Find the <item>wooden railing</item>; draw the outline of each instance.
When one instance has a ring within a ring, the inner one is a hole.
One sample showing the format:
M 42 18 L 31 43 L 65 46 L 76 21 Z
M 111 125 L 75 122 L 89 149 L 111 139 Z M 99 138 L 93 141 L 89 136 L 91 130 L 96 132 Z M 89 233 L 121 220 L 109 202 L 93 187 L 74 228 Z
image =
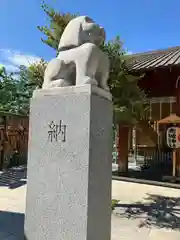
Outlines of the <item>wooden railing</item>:
M 151 120 L 149 121 L 159 120 L 171 114 L 172 113 L 174 113 L 175 109 L 176 98 L 172 96 L 170 97 L 157 97 L 149 98 L 144 102 L 149 105 L 149 108 L 144 117 L 145 120 Z

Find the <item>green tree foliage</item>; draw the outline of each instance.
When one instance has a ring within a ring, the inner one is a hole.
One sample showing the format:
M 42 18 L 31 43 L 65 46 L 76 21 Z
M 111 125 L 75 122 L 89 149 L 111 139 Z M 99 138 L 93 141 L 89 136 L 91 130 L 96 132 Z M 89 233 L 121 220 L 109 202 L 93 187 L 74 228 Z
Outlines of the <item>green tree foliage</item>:
M 30 101 L 29 101 L 32 96 L 34 90 L 38 88 L 41 88 L 43 81 L 44 73 L 47 63 L 42 58 L 41 60 L 34 63 L 28 67 L 22 66 L 20 68 L 18 84 L 17 83 L 18 89 L 18 95 L 19 99 L 21 102 L 21 107 L 25 114 L 28 114 L 29 112 L 29 105 Z
M 20 73 L 21 78 L 26 79 L 27 83 L 27 86 L 32 87 L 32 89 L 37 88 L 41 88 L 42 84 L 43 84 L 44 74 L 45 69 L 47 65 L 47 62 L 45 60 L 41 59 L 41 60 L 36 62 L 32 64 L 27 68 L 21 69 L 21 75 Z
M 59 43 L 60 38 L 65 28 L 69 22 L 71 20 L 77 16 L 77 14 L 73 15 L 69 13 L 63 13 L 57 12 L 43 1 L 42 2 L 41 7 L 47 16 L 49 20 L 50 23 L 49 26 L 40 26 L 36 27 L 48 38 L 45 39 L 41 38 L 42 42 L 46 44 L 52 48 L 56 51 L 57 51 Z
M 26 89 L 25 82 L 19 80 L 14 77 L 16 76 L 12 73 L 7 73 L 4 67 L 2 68 L 1 66 L 0 71 L 0 111 L 10 112 L 14 113 L 23 114 L 27 114 L 29 109 L 29 101 L 28 97 L 30 97 L 25 95 L 25 94 L 27 90 Z
M 6 111 L 10 108 L 11 110 L 14 106 L 14 105 L 16 98 L 16 92 L 17 92 L 15 80 L 12 78 L 12 74 L 7 74 L 7 73 L 4 67 L 1 67 L 0 72 L 0 110 L 2 111 Z
M 127 67 L 126 60 L 126 53 L 123 48 L 122 43 L 118 35 L 114 40 L 104 43 L 101 47 L 104 52 L 109 56 L 110 62 L 110 69 L 108 82 L 113 98 L 114 108 L 115 112 L 114 117 L 115 115 L 115 122 L 134 124 L 136 123 L 136 120 L 140 119 L 143 115 L 146 109 L 144 104 L 145 96 L 144 92 L 138 87 L 138 83 L 139 77 L 135 77 L 129 74 Z

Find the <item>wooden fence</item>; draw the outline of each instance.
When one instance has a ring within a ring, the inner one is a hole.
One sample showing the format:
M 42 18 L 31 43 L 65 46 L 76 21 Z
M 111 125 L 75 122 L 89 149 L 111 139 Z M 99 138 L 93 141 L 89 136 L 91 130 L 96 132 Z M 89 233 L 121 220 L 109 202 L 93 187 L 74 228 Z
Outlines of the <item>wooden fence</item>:
M 28 125 L 29 121 L 28 117 L 24 116 L 1 112 L 0 113 L 0 169 L 1 169 L 17 165 L 26 163 L 27 159 L 28 143 Z
M 145 149 L 143 150 L 142 148 L 140 149 L 137 148 L 137 154 L 136 159 L 137 165 L 142 167 L 145 168 L 152 168 L 155 170 L 157 170 L 164 174 L 167 173 L 171 174 L 172 170 L 172 151 L 166 151 L 155 149 Z

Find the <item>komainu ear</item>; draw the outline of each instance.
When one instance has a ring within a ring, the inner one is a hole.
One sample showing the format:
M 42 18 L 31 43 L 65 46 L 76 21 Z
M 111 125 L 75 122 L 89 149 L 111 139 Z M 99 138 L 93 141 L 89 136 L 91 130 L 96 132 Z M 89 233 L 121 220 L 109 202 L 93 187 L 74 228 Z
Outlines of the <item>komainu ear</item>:
M 104 28 L 102 27 L 100 27 L 100 35 L 102 39 L 103 43 L 104 42 L 106 38 L 106 34 Z
M 68 49 L 80 46 L 82 43 L 81 35 L 82 29 L 82 24 L 84 21 L 85 17 L 84 16 L 82 17 L 78 17 L 70 21 L 64 31 L 60 40 L 59 46 L 58 49 L 59 51 Z

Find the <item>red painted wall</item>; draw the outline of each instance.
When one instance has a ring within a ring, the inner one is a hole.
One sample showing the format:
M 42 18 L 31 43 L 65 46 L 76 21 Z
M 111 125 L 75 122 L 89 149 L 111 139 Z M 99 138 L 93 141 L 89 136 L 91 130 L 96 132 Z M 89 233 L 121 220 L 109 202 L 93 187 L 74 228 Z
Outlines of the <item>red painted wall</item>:
M 170 70 L 170 68 L 165 69 L 160 69 L 149 71 L 146 72 L 144 78 L 142 78 L 139 82 L 139 87 L 145 91 L 149 98 L 150 97 L 159 97 L 174 96 L 176 95 L 176 91 L 175 87 L 178 76 L 180 76 L 180 67 L 175 67 Z

